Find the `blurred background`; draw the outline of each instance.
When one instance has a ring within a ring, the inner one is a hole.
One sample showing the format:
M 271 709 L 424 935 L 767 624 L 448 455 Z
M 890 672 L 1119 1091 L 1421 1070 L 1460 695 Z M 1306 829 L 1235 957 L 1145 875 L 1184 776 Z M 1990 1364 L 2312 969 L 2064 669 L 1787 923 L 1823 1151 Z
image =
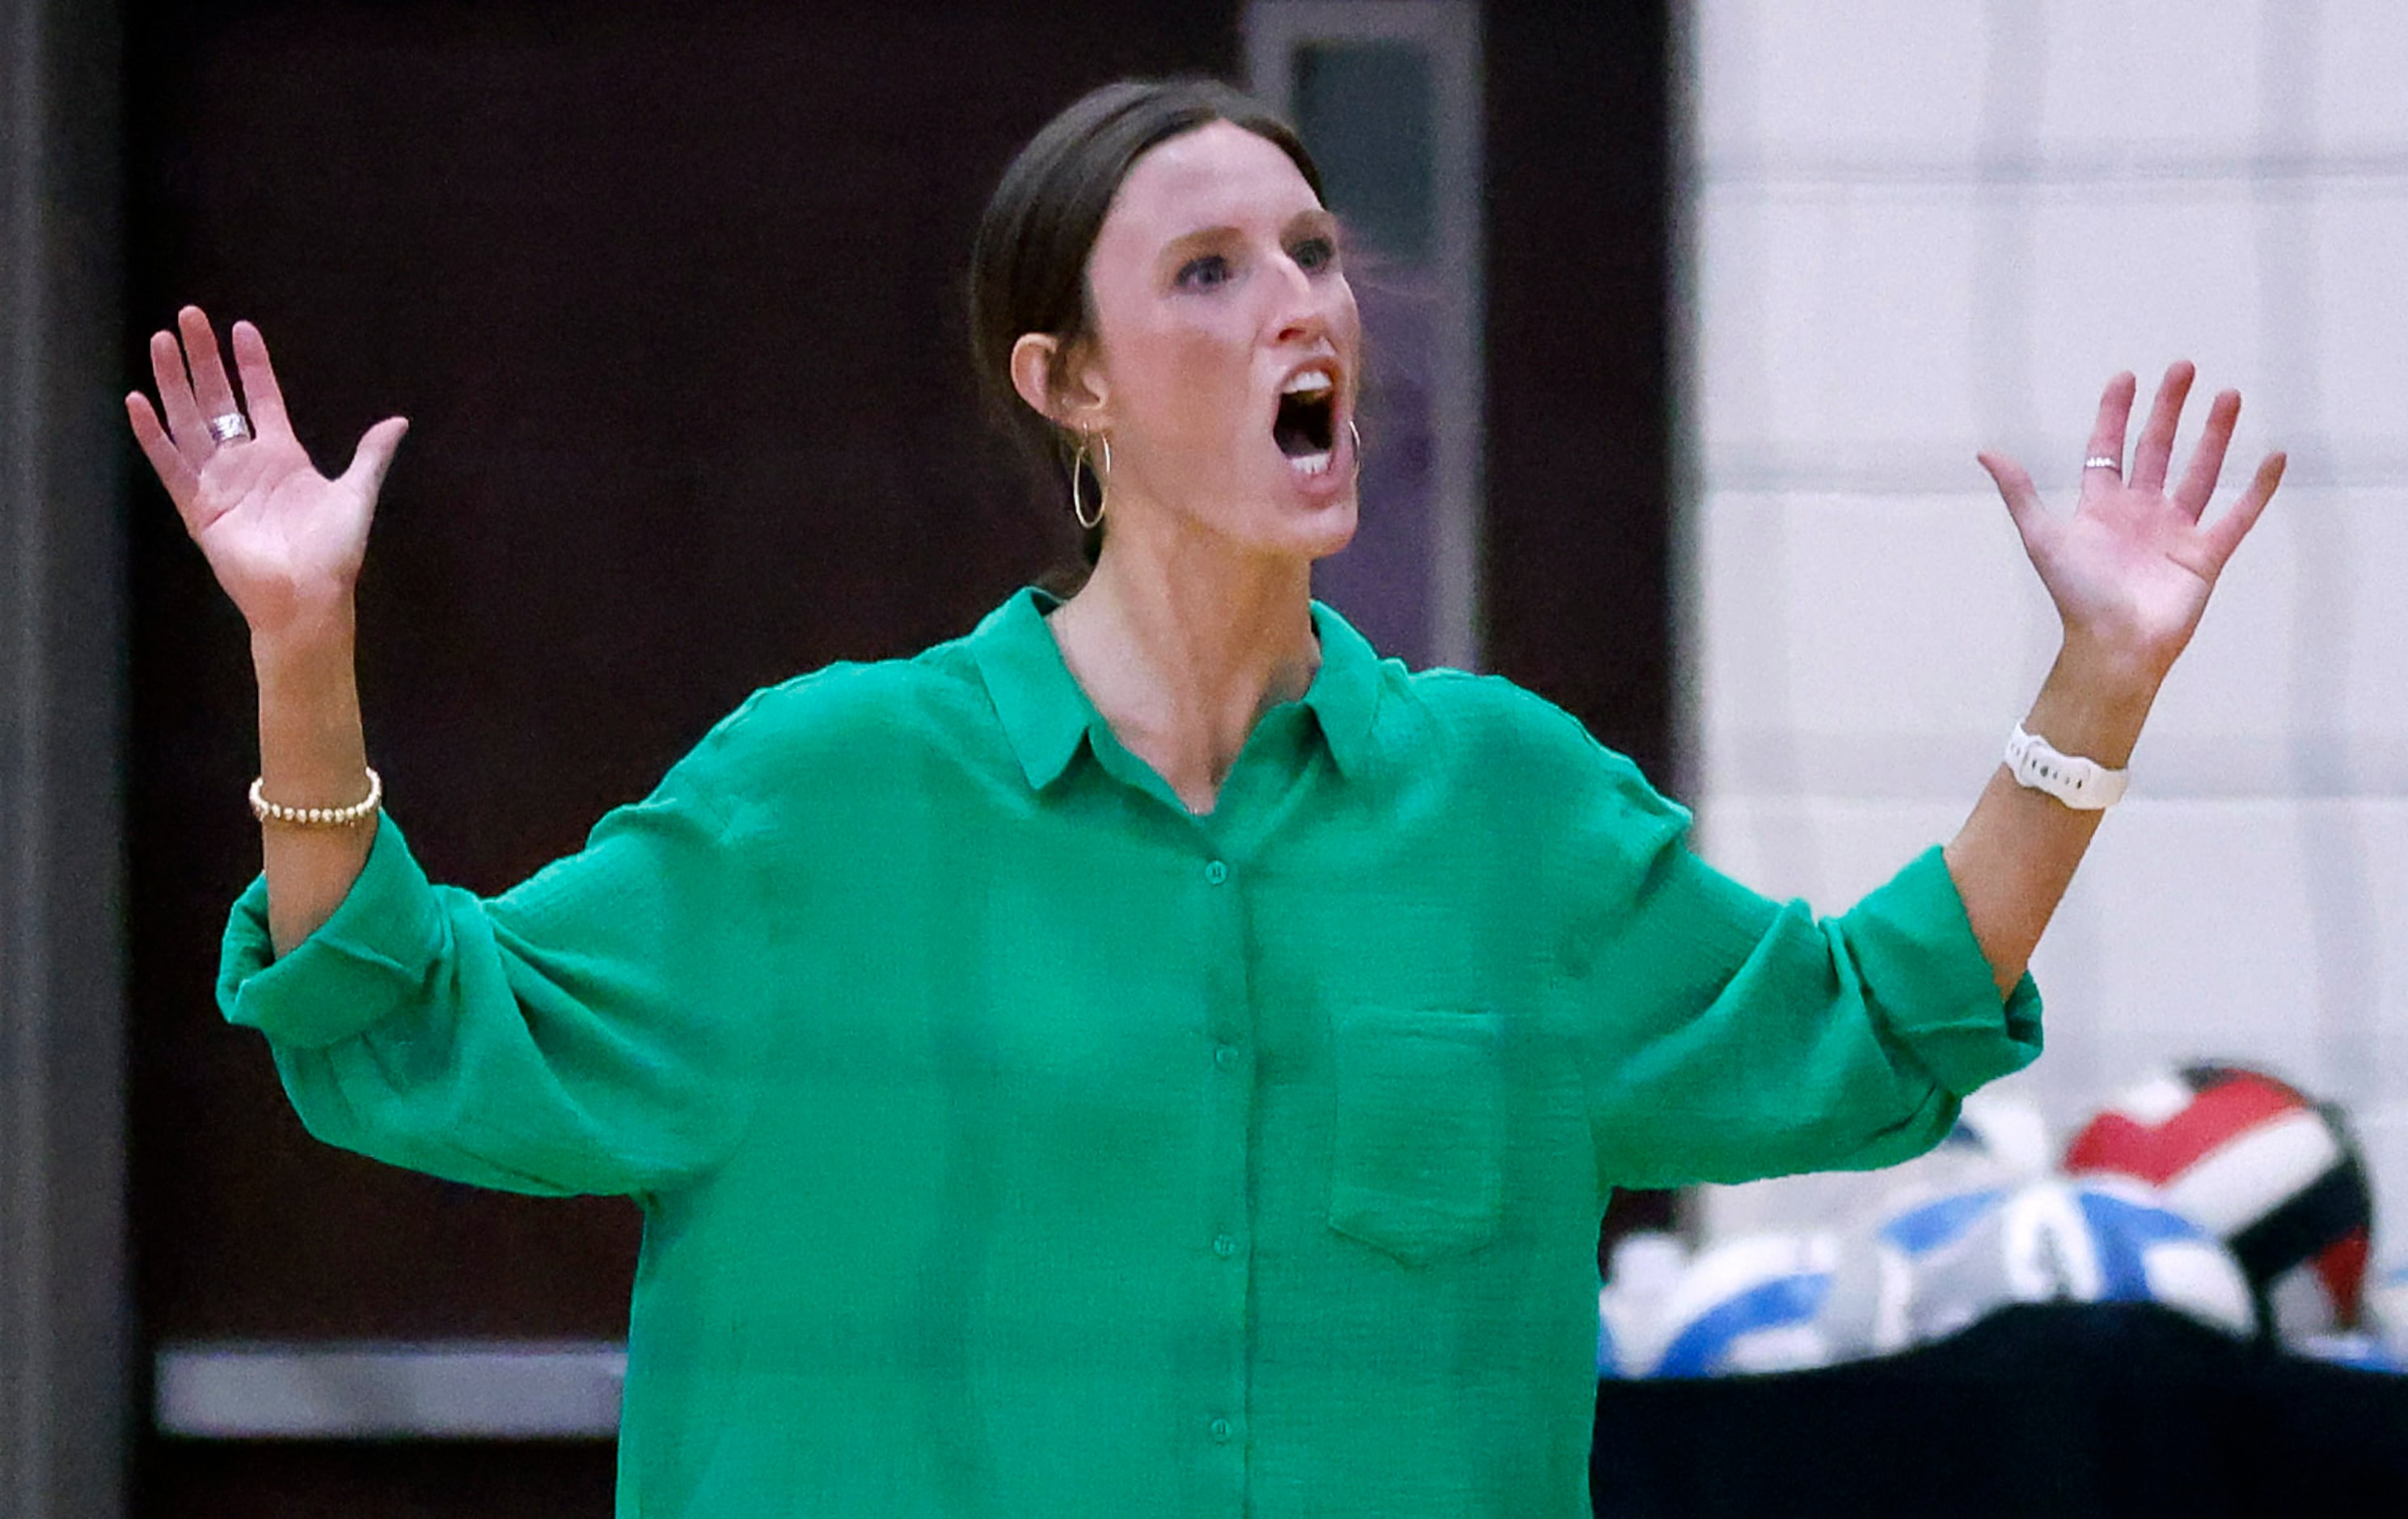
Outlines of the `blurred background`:
M 222 1026 L 208 994 L 224 908 L 256 867 L 250 673 L 242 632 L 127 440 L 118 398 L 146 379 L 142 341 L 186 300 L 265 329 L 304 440 L 331 469 L 379 416 L 413 419 L 380 509 L 361 608 L 369 744 L 419 854 L 439 878 L 496 890 L 577 844 L 753 687 L 824 662 L 916 652 L 1071 558 L 1068 511 L 983 428 L 966 356 L 963 285 L 975 215 L 1014 148 L 1081 91 L 1122 75 L 1206 72 L 1243 80 L 1297 118 L 1368 256 L 1357 276 L 1374 346 L 1363 534 L 1319 587 L 1392 654 L 1505 673 L 1563 704 L 1698 811 L 1707 855 L 1764 890 L 1837 909 L 1957 825 L 2054 651 L 2051 615 L 1972 452 L 2002 448 L 2065 501 L 2105 377 L 2185 357 L 2248 397 L 2232 472 L 2280 445 L 2293 468 L 2163 697 L 2120 806 L 2041 953 L 2050 1053 L 2011 1087 L 2052 1150 L 2136 1078 L 2201 1057 L 2247 1062 L 2348 1111 L 2373 1186 L 2374 1266 L 2399 1261 L 2408 1204 L 2408 306 L 2394 292 L 2408 202 L 2408 19 L 2385 0 L 1608 0 L 1576 7 L 1444 0 L 958 0 L 930 4 L 500 0 L 0 0 L 0 1514 L 592 1514 L 608 1511 L 614 1380 L 638 1215 L 622 1202 L 529 1203 L 380 1168 L 302 1135 L 257 1041 Z M 1684 1250 L 1819 1224 L 1846 1205 L 1838 1182 L 1617 1198 L 1605 1235 L 1676 1229 Z
M 2033 966 L 2051 1008 L 2046 1058 L 2012 1082 L 2065 1128 L 2150 1068 L 2211 1054 L 2267 1066 L 2353 1112 L 2387 1218 L 2408 1228 L 2408 12 L 2376 0 L 1813 4 L 1711 0 L 1684 8 L 1681 439 L 1696 485 L 1683 503 L 1684 743 L 1709 856 L 1768 892 L 1844 904 L 1886 876 L 1909 851 L 1951 831 L 2057 649 L 2055 616 L 1973 453 L 1986 447 L 2019 457 L 2056 502 L 2070 500 L 2102 382 L 2130 368 L 2147 396 L 2169 361 L 2196 360 L 2200 395 L 2236 386 L 2245 397 L 2224 499 L 2271 448 L 2291 458 L 2278 501 L 2237 558 L 2133 758 L 2133 793 L 2101 832 Z M 1718 1219 L 1752 1217 L 1749 1197 L 1716 1198 Z

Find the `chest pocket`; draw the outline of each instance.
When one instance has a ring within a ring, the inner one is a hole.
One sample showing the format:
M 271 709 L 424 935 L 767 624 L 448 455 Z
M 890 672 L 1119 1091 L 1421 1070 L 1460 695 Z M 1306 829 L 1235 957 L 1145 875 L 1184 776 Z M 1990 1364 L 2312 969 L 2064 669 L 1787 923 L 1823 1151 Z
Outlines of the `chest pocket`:
M 1494 1012 L 1353 1007 L 1333 1012 L 1331 1032 L 1336 1092 L 1328 1222 L 1333 1228 L 1415 1266 L 1484 1245 L 1495 1235 L 1502 1215 L 1506 1107 L 1502 1016 Z

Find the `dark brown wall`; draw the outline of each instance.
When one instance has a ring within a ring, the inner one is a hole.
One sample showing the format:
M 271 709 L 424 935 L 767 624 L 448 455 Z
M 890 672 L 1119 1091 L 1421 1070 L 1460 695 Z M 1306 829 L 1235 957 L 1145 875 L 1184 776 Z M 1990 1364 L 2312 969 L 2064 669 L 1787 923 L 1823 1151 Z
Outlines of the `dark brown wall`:
M 259 322 L 276 351 L 298 427 L 330 470 L 369 421 L 396 411 L 413 419 L 377 523 L 361 612 L 369 746 L 415 848 L 437 879 L 498 890 L 578 843 L 601 811 L 637 795 L 748 689 L 835 658 L 901 655 L 958 631 L 1070 545 L 980 428 L 963 352 L 960 289 L 974 215 L 1012 149 L 1081 89 L 1122 74 L 1231 67 L 1237 7 L 1031 0 L 941 5 L 252 3 L 129 7 L 130 384 L 139 378 L 142 336 L 184 299 Z M 130 829 L 135 1228 L 146 1338 L 619 1335 L 637 1222 L 619 1202 L 538 1203 L 454 1188 L 317 1146 L 288 1113 L 261 1044 L 219 1023 L 208 991 L 225 904 L 256 868 L 256 832 L 240 801 L 256 761 L 243 632 L 153 485 L 130 499 L 134 635 Z M 1661 0 L 1559 18 L 1498 11 L 1489 17 L 1491 664 L 1555 697 L 1658 771 L 1666 753 Z M 453 1447 L 406 1463 L 151 1443 L 144 1512 L 595 1512 L 609 1454 L 561 1456 L 554 1511 Z M 375 1476 L 409 1469 L 419 1495 Z
M 1603 741 L 1631 755 L 1663 787 L 1671 782 L 1669 340 L 1669 7 L 1661 0 L 1606 0 L 1587 5 L 1492 5 L 1487 8 L 1488 376 L 1486 589 L 1489 664 L 1579 715 Z

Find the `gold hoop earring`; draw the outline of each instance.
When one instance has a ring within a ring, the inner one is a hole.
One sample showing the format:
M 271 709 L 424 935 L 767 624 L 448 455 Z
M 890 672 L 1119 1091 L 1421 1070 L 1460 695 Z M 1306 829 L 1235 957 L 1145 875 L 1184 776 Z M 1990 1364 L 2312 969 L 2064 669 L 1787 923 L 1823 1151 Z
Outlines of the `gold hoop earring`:
M 1109 476 L 1111 471 L 1111 458 L 1108 436 L 1097 435 L 1091 440 L 1101 450 L 1101 470 L 1098 475 L 1099 492 L 1093 518 L 1087 514 L 1082 496 L 1081 474 L 1086 464 L 1091 439 L 1082 433 L 1069 472 L 1071 502 L 1075 518 L 1082 529 L 1093 530 L 1102 524 L 1109 499 Z

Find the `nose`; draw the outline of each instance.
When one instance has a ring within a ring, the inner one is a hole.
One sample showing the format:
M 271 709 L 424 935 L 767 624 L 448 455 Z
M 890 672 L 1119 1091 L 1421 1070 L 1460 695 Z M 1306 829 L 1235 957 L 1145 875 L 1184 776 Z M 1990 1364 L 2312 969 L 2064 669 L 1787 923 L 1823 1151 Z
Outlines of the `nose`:
M 1283 253 L 1274 261 L 1278 278 L 1272 326 L 1274 342 L 1283 343 L 1315 340 L 1327 335 L 1330 328 L 1328 293 L 1317 286 L 1309 273 L 1292 257 Z

